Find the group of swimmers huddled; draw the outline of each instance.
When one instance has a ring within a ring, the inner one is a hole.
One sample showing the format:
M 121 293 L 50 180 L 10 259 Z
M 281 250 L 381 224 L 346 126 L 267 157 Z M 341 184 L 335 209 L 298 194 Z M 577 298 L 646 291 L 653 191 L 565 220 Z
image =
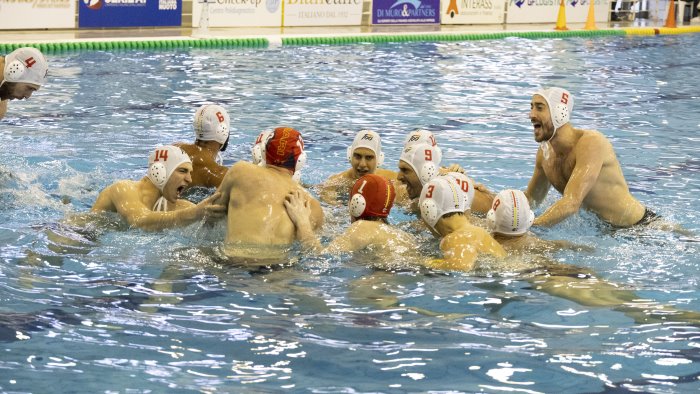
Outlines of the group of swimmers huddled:
M 305 251 L 315 253 L 350 253 L 366 249 L 417 252 L 414 235 L 389 224 L 387 219 L 395 202 L 421 217 L 429 230 L 440 237 L 441 258 L 423 258 L 422 264 L 435 269 L 470 271 L 476 268 L 481 256 L 500 259 L 526 249 L 546 249 L 568 244 L 563 241 L 543 241 L 528 231 L 531 226 L 552 226 L 585 207 L 616 228 L 656 222 L 659 218 L 631 195 L 610 142 L 600 132 L 573 128 L 570 122 L 574 99 L 565 89 L 554 87 L 537 91 L 532 97 L 530 114 L 535 140 L 541 144 L 536 155 L 535 170 L 525 192 L 509 189 L 496 194 L 469 178 L 459 165 L 442 166 L 442 153 L 432 132 L 418 129 L 406 136 L 396 171 L 380 168 L 384 161 L 380 134 L 370 130 L 359 130 L 346 153 L 351 169 L 332 176 L 317 188 L 320 201 L 298 182 L 307 158 L 301 133 L 290 127 L 279 127 L 261 132 L 252 145 L 252 161 L 239 160 L 229 168 L 222 165 L 220 154 L 229 143 L 230 119 L 226 109 L 217 105 L 203 105 L 194 115 L 195 142 L 159 146 L 149 153 L 147 175 L 139 180 L 119 180 L 102 190 L 92 207 L 91 212 L 117 212 L 131 227 L 153 230 L 185 226 L 202 220 L 210 221 L 226 217 L 226 233 L 222 250 L 228 259 L 244 264 L 259 265 L 282 264 L 289 260 L 290 246 L 298 240 Z M 48 68 L 47 59 L 35 48 L 20 48 L 1 59 L 4 72 L 0 85 L 1 115 L 7 111 L 7 100 L 27 98 L 44 83 Z M 325 221 L 321 202 L 327 205 L 348 204 L 352 224 L 326 246 L 322 245 L 317 233 Z M 530 207 L 544 199 L 552 185 L 563 195 L 536 219 Z M 185 190 L 194 186 L 217 188 L 214 193 L 195 204 L 182 197 Z
M 385 161 L 379 134 L 370 130 L 359 130 L 346 154 L 352 168 L 333 176 L 315 188 L 321 203 L 300 182 L 301 170 L 307 162 L 301 132 L 289 127 L 279 127 L 261 132 L 253 143 L 252 161 L 240 160 L 230 167 L 222 166 L 221 153 L 229 145 L 230 117 L 223 107 L 211 104 L 198 108 L 194 117 L 195 142 L 158 146 L 149 154 L 147 174 L 140 180 L 118 180 L 101 191 L 87 216 L 98 220 L 114 215 L 134 229 L 157 230 L 186 226 L 198 222 L 210 223 L 226 217 L 226 232 L 220 256 L 228 262 L 254 269 L 289 264 L 297 241 L 306 254 L 333 254 L 363 252 L 377 269 L 395 268 L 386 262 L 401 260 L 413 262 L 415 266 L 441 270 L 474 271 L 485 267 L 488 272 L 518 271 L 539 290 L 586 305 L 615 307 L 640 323 L 671 319 L 700 325 L 700 314 L 651 303 L 637 303 L 634 292 L 619 289 L 617 285 L 596 279 L 587 269 L 551 261 L 544 253 L 561 248 L 587 249 L 563 240 L 542 240 L 529 231 L 531 226 L 551 226 L 585 208 L 610 225 L 619 228 L 642 225 L 678 231 L 678 227 L 662 220 L 631 195 L 609 139 L 596 131 L 573 128 L 570 122 L 574 99 L 568 91 L 555 87 L 537 91 L 532 95 L 530 117 L 538 147 L 534 172 L 525 192 L 508 188 L 496 194 L 469 178 L 460 165 L 442 166 L 442 153 L 432 132 L 417 129 L 406 136 L 396 171 L 378 168 Z M 0 120 L 6 114 L 8 100 L 29 98 L 45 81 L 49 65 L 43 55 L 35 48 L 20 48 L 0 59 L 4 79 L 0 83 Z M 387 219 L 395 202 L 409 212 L 420 216 L 425 226 L 410 226 L 418 232 L 432 232 L 440 237 L 440 256 L 423 255 L 414 232 L 390 225 Z M 317 235 L 325 222 L 322 203 L 327 207 L 347 203 L 351 221 L 347 229 L 324 246 Z M 529 206 L 542 202 L 552 185 L 563 196 L 536 218 Z M 195 204 L 184 197 L 183 193 L 195 185 L 216 191 Z M 58 234 L 54 239 L 73 241 Z

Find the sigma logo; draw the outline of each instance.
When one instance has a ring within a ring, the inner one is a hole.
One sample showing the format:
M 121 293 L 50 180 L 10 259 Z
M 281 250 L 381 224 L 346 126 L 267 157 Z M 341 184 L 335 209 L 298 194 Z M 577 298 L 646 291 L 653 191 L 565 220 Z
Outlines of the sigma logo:
M 83 1 L 88 8 L 93 10 L 97 10 L 103 7 L 103 0 L 83 0 Z
M 365 134 L 362 138 L 361 140 L 370 140 L 370 142 L 373 138 L 374 137 L 370 134 Z

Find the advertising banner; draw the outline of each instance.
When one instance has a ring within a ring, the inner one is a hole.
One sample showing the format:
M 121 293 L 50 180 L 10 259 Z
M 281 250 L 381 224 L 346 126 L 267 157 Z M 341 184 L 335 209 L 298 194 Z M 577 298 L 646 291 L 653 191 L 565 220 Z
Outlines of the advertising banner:
M 281 0 L 217 0 L 214 2 L 208 1 L 209 17 L 209 27 L 280 27 L 282 22 L 282 9 Z M 199 27 L 203 7 L 202 3 L 193 1 L 192 20 L 193 27 Z
M 372 0 L 372 24 L 433 24 L 440 23 L 440 0 Z
M 504 23 L 505 17 L 505 3 L 501 0 L 443 0 L 441 3 L 441 24 L 500 24 Z
M 164 26 L 182 26 L 182 0 L 78 0 L 79 6 L 79 27 L 141 27 Z
M 0 0 L 0 30 L 5 29 L 34 29 L 57 28 L 75 28 L 75 20 L 76 4 L 75 0 Z
M 560 4 L 560 0 L 508 0 L 506 23 L 550 23 L 555 24 L 558 16 Z M 566 23 L 585 23 L 587 18 L 590 0 L 566 0 L 565 5 Z M 609 0 L 594 0 L 594 6 L 595 20 L 598 22 L 604 22 L 608 21 L 610 8 L 610 4 Z
M 331 1 L 323 0 L 283 0 L 283 11 L 284 13 L 283 26 L 357 26 L 361 25 L 363 0 L 335 0 Z

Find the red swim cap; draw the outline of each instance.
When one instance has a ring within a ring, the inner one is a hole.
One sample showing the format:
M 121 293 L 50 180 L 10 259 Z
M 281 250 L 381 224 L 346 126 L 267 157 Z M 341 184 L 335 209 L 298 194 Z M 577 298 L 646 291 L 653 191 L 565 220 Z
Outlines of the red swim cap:
M 285 168 L 296 171 L 297 162 L 304 152 L 304 145 L 300 133 L 295 129 L 287 127 L 279 127 L 273 130 L 273 134 L 267 141 L 265 155 L 267 164 Z
M 393 185 L 390 181 L 383 177 L 375 174 L 369 174 L 363 176 L 356 181 L 351 190 L 351 196 L 349 204 L 349 208 L 351 216 L 356 219 L 361 219 L 373 217 L 377 217 L 386 218 L 389 214 L 395 198 L 395 190 Z

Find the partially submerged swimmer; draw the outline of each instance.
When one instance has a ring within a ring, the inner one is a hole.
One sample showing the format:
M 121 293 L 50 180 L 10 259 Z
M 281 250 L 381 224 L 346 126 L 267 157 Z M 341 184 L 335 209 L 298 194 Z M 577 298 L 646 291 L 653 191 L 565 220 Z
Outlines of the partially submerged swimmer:
M 495 197 L 491 208 L 487 214 L 487 227 L 497 241 L 510 253 L 528 252 L 537 253 L 549 252 L 561 249 L 583 250 L 589 248 L 582 245 L 577 245 L 565 240 L 545 240 L 534 235 L 529 230 L 534 220 L 534 214 L 530 208 L 529 203 L 524 193 L 519 190 L 507 189 L 498 193 Z
M 27 99 L 44 84 L 48 70 L 48 64 L 46 59 L 40 51 L 31 47 L 23 47 L 15 50 L 9 54 L 0 58 L 0 67 L 3 71 L 2 80 L 0 80 L 0 119 L 4 118 L 7 111 L 9 100 L 20 100 Z
M 212 204 L 219 196 L 213 195 L 196 205 L 178 197 L 191 182 L 192 163 L 188 155 L 178 147 L 170 146 L 161 146 L 152 151 L 149 157 L 148 174 L 139 181 L 125 180 L 120 180 L 108 186 L 100 192 L 91 210 L 93 212 L 117 212 L 127 221 L 130 226 L 148 230 L 157 230 L 175 227 L 185 226 L 198 221 L 207 216 L 216 217 L 222 215 L 224 211 L 224 207 Z
M 351 168 L 342 172 L 332 175 L 324 182 L 319 187 L 319 194 L 322 200 L 329 204 L 341 203 L 347 199 L 347 191 L 351 189 L 356 180 L 365 175 L 370 174 L 376 174 L 384 177 L 390 180 L 396 179 L 397 173 L 386 169 L 378 168 L 384 164 L 384 154 L 381 147 L 381 139 L 378 133 L 370 130 L 361 130 L 356 135 L 351 145 L 347 150 L 347 158 L 351 166 Z
M 487 231 L 470 223 L 464 212 L 468 209 L 471 202 L 454 180 L 448 177 L 436 177 L 425 184 L 420 195 L 420 207 L 422 219 L 433 231 L 441 236 L 440 249 L 442 253 L 442 258 L 428 261 L 424 264 L 429 267 L 444 270 L 471 271 L 477 268 L 478 260 L 482 257 L 501 258 L 506 256 L 505 250 Z
M 536 155 L 534 172 L 528 184 L 526 194 L 531 203 L 535 205 L 543 201 L 552 185 L 563 196 L 534 220 L 534 226 L 551 226 L 578 212 L 581 207 L 593 212 L 602 220 L 616 227 L 628 227 L 639 224 L 648 224 L 655 219 L 656 215 L 635 198 L 630 192 L 619 162 L 611 143 L 603 134 L 597 131 L 573 128 L 570 119 L 574 104 L 574 97 L 565 89 L 553 87 L 537 91 L 532 97 L 530 115 L 530 119 L 534 129 L 534 138 L 540 145 Z
M 261 135 L 259 154 L 264 155 L 264 164 L 258 165 L 244 161 L 237 162 L 228 171 L 219 189 L 221 197 L 218 202 L 228 208 L 226 237 L 222 252 L 232 261 L 248 265 L 265 265 L 282 264 L 288 262 L 289 248 L 297 238 L 295 227 L 286 212 L 284 204 L 285 197 L 292 192 L 297 192 L 307 200 L 310 207 L 309 218 L 313 228 L 320 228 L 323 222 L 323 212 L 319 204 L 294 178 L 300 176 L 305 159 L 304 145 L 300 134 L 297 130 L 287 127 L 279 127 Z
M 219 186 L 225 175 L 228 168 L 222 165 L 221 152 L 225 151 L 228 145 L 230 132 L 230 119 L 226 110 L 219 105 L 207 104 L 198 108 L 195 114 L 193 125 L 195 140 L 194 144 L 179 143 L 175 144 L 188 154 L 192 161 L 193 170 L 191 175 L 192 181 L 188 187 L 202 186 L 210 188 Z
M 367 251 L 374 257 L 373 261 L 384 266 L 395 262 L 397 255 L 404 257 L 408 254 L 413 254 L 417 255 L 415 238 L 409 234 L 388 224 L 387 218 L 390 213 L 395 197 L 395 189 L 392 182 L 381 176 L 374 174 L 368 174 L 359 178 L 354 184 L 350 192 L 349 211 L 351 218 L 351 225 L 341 234 L 324 247 L 314 232 L 309 219 L 310 208 L 306 199 L 297 191 L 290 193 L 286 198 L 285 205 L 288 215 L 296 227 L 299 240 L 306 251 L 316 254 L 320 253 L 335 254 Z

